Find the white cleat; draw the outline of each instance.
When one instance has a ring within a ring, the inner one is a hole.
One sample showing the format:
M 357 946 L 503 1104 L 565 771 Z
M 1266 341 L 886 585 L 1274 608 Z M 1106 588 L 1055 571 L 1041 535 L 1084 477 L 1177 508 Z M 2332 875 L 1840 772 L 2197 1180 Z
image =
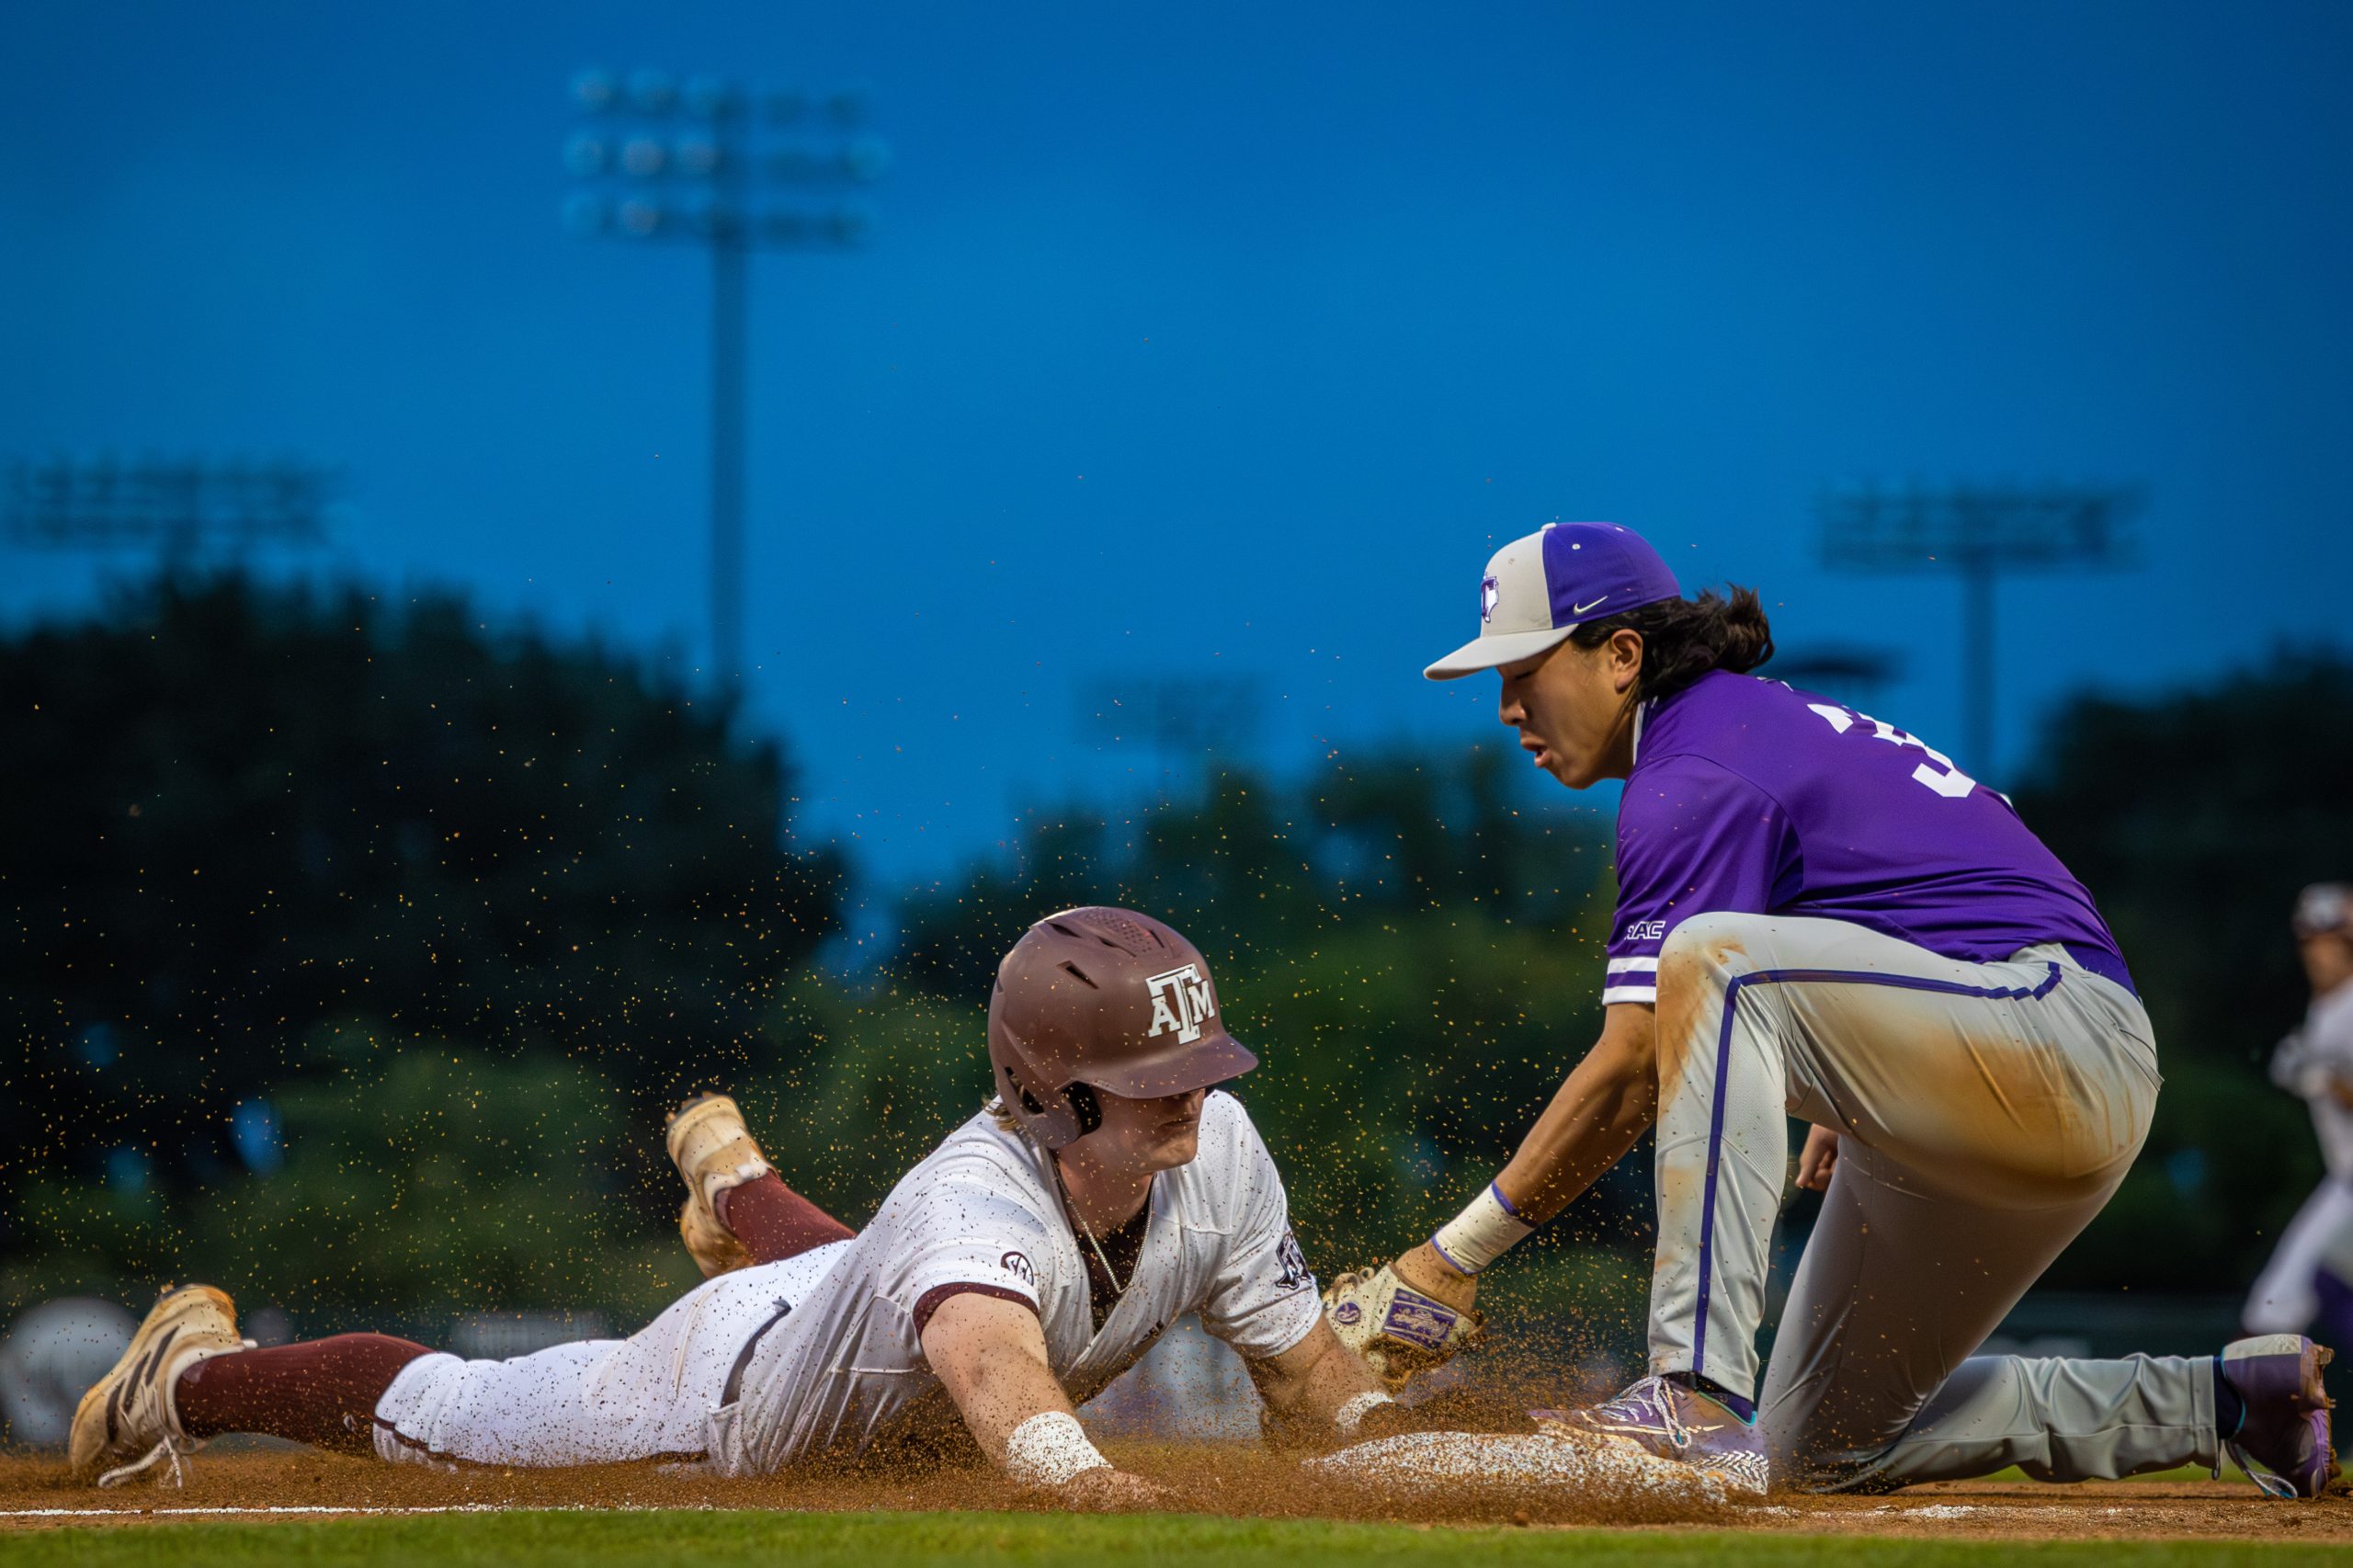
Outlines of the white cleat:
M 169 1466 L 158 1479 L 184 1486 L 183 1457 L 202 1447 L 202 1440 L 188 1437 L 180 1426 L 173 1394 L 177 1380 L 195 1361 L 251 1346 L 239 1335 L 231 1297 L 212 1286 L 192 1285 L 165 1289 L 114 1368 L 82 1396 L 71 1428 L 68 1451 L 74 1478 L 107 1488 L 119 1485 L 162 1464 Z
M 666 1136 L 668 1153 L 690 1191 L 679 1215 L 681 1237 L 706 1278 L 750 1265 L 753 1260 L 748 1251 L 719 1220 L 715 1205 L 719 1192 L 771 1173 L 773 1169 L 748 1131 L 736 1103 L 723 1095 L 706 1094 L 688 1101 L 669 1117 Z

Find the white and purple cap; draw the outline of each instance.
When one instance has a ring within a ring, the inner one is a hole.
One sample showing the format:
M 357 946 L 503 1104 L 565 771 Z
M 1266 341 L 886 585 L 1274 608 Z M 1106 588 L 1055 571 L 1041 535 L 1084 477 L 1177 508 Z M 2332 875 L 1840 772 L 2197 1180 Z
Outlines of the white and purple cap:
M 2291 920 L 2291 929 L 2300 939 L 2353 929 L 2353 889 L 2343 883 L 2325 882 L 2309 885 L 2301 892 Z
M 1533 656 L 1557 646 L 1581 623 L 1681 596 L 1680 585 L 1655 550 L 1633 530 L 1608 522 L 1555 523 L 1507 544 L 1489 560 L 1480 588 L 1481 631 L 1476 638 L 1425 669 L 1427 678 L 1451 679 Z

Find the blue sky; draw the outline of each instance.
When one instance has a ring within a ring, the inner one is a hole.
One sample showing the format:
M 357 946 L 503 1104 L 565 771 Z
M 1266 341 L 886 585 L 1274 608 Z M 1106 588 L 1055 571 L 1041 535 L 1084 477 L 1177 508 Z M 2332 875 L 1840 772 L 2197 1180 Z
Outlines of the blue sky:
M 815 86 L 862 77 L 898 159 L 864 253 L 760 257 L 753 285 L 750 641 L 756 722 L 787 732 L 805 767 L 804 833 L 842 838 L 881 883 L 934 875 L 1003 836 L 1023 804 L 1148 793 L 1166 760 L 1081 718 L 1097 684 L 1231 674 L 1266 693 L 1256 757 L 1282 768 L 1398 739 L 1460 746 L 1490 729 L 1491 682 L 1424 683 L 1418 665 L 1470 633 L 1479 567 L 1495 544 L 1554 517 L 1611 517 L 1643 529 L 1690 585 L 1731 577 L 1763 589 L 1785 646 L 1885 645 L 1906 660 L 1882 713 L 1951 750 L 1961 744 L 1955 585 L 1831 574 L 1817 562 L 1813 499 L 1840 478 L 2131 482 L 2146 486 L 2143 565 L 2129 574 L 2018 581 L 2002 594 L 2002 767 L 2014 772 L 2040 714 L 2080 686 L 2140 691 L 2339 632 L 2353 392 L 2353 8 L 2334 5 L 1123 6 L 66 5 L 30 0 L 0 28 L 0 452 L 296 453 L 347 468 L 356 516 L 308 570 L 466 586 L 494 617 L 597 631 L 689 666 L 703 648 L 707 277 L 692 253 L 572 240 L 558 223 L 574 70 L 643 62 Z M 87 607 L 102 571 L 90 561 L 0 552 L 0 615 L 15 621 Z

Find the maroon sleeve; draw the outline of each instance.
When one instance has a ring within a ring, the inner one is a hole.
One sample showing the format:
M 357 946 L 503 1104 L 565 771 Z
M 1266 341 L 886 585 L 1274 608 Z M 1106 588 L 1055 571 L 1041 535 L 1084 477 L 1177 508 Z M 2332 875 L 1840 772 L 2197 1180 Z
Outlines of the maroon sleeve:
M 1021 1293 L 1003 1287 L 979 1282 L 949 1282 L 933 1287 L 918 1299 L 913 1312 L 914 1324 L 919 1339 L 938 1307 L 956 1294 L 974 1293 L 1015 1302 L 1035 1313 L 1038 1310 L 1037 1303 Z

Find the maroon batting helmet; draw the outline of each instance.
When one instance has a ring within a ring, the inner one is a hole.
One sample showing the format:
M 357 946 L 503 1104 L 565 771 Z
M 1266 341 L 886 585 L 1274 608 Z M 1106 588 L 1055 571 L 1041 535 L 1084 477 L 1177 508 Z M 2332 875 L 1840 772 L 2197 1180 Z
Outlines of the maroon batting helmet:
M 1063 1148 L 1101 1123 L 1095 1090 L 1137 1099 L 1180 1094 L 1231 1079 L 1256 1066 L 1256 1058 L 1225 1031 L 1206 960 L 1190 942 L 1163 922 L 1128 909 L 1091 906 L 1063 911 L 1033 924 L 1001 962 L 991 999 L 987 1038 L 995 1085 L 1009 1114 L 1046 1149 Z

